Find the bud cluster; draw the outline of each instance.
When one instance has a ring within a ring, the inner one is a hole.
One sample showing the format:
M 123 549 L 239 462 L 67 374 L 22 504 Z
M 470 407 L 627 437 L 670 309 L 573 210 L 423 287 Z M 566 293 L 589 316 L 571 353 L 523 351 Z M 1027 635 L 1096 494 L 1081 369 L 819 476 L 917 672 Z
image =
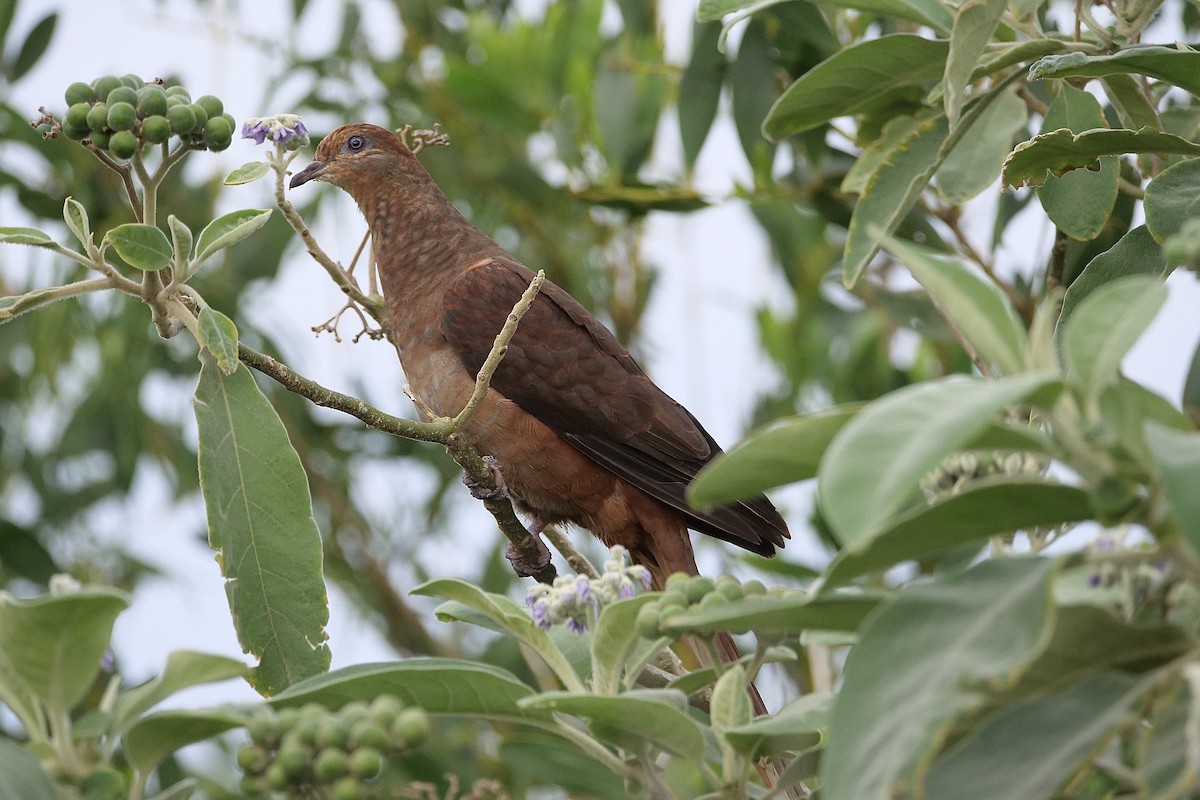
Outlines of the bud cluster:
M 953 493 L 958 491 L 969 482 L 993 475 L 1034 475 L 1044 473 L 1049 465 L 1049 458 L 1032 452 L 996 450 L 992 451 L 967 451 L 952 453 L 939 466 L 923 477 L 920 483 L 922 489 L 929 494 Z
M 546 630 L 556 624 L 564 623 L 573 631 L 581 634 L 604 606 L 634 596 L 637 584 L 648 590 L 651 584 L 650 572 L 641 565 L 625 566 L 626 549 L 618 545 L 610 549 L 610 558 L 604 564 L 604 571 L 597 579 L 581 575 L 557 577 L 553 585 L 541 583 L 534 584 L 527 591 L 526 602 L 538 627 Z
M 678 626 L 669 622 L 689 609 L 706 610 L 720 607 L 745 598 L 758 597 L 784 598 L 805 596 L 803 591 L 776 586 L 769 589 L 759 580 L 751 580 L 744 583 L 733 576 L 723 575 L 715 579 L 676 573 L 668 578 L 664 592 L 656 603 L 649 603 L 640 609 L 635 624 L 640 635 L 647 638 L 656 638 L 668 632 L 673 635 L 684 631 Z
M 351 702 L 334 712 L 317 703 L 277 711 L 267 706 L 248 721 L 246 728 L 251 741 L 237 752 L 237 763 L 243 771 L 242 790 L 253 797 L 282 791 L 297 797 L 319 796 L 337 800 L 363 800 L 376 796 L 374 782 L 383 770 L 385 757 L 405 752 L 422 744 L 429 736 L 430 720 L 424 709 L 406 706 L 393 695 L 379 695 L 371 703 Z
M 236 123 L 232 116 L 224 112 L 222 101 L 211 95 L 202 96 L 193 102 L 188 91 L 180 85 L 167 85 L 160 79 L 147 83 L 137 75 L 103 76 L 89 83 L 77 82 L 68 87 L 64 96 L 69 107 L 62 122 L 62 130 L 68 138 L 87 143 L 120 159 L 130 159 L 146 145 L 162 144 L 174 136 L 193 149 L 225 150 L 231 143 Z

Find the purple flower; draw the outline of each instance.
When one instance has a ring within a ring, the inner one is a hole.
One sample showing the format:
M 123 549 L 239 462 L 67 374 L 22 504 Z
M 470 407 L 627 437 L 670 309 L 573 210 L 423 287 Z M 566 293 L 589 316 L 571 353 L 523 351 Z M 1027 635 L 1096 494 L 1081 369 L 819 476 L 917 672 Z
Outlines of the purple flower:
M 242 129 L 242 138 L 254 139 L 255 144 L 263 144 L 269 133 L 269 127 L 260 119 L 255 119 L 250 121 L 245 122 Z
M 595 605 L 597 601 L 592 592 L 591 584 L 587 577 L 582 575 L 577 577 L 575 587 L 575 596 L 578 602 L 587 605 Z
M 627 599 L 634 596 L 634 586 L 629 580 L 623 579 L 620 584 L 618 594 L 619 599 Z
M 548 618 L 549 604 L 545 599 L 538 599 L 532 606 L 532 616 L 537 627 L 543 630 L 548 630 L 551 626 L 550 622 Z
M 572 617 L 567 622 L 567 627 L 577 634 L 583 634 L 586 629 L 586 625 L 578 619 Z
M 638 570 L 640 580 L 643 586 L 644 590 L 649 591 L 652 585 L 652 577 L 648 569 L 643 567 Z
M 256 144 L 262 144 L 268 139 L 278 145 L 283 145 L 290 151 L 308 144 L 308 130 L 299 117 L 294 114 L 280 114 L 273 116 L 247 119 L 242 128 L 242 137 L 254 140 Z

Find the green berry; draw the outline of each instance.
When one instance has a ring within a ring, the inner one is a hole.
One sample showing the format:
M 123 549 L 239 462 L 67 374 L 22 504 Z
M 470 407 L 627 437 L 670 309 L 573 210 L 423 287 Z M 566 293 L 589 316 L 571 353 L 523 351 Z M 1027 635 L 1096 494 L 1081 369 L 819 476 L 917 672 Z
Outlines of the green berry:
M 709 578 L 701 576 L 694 576 L 687 582 L 686 589 L 686 594 L 689 605 L 700 601 L 714 590 L 715 586 L 714 581 Z
M 767 596 L 773 598 L 783 598 L 787 592 L 787 587 L 776 585 L 769 588 L 767 592 Z
M 238 126 L 237 126 L 235 118 L 231 114 L 227 113 L 224 113 L 219 116 L 228 122 L 231 131 L 236 130 Z
M 362 719 L 355 723 L 351 729 L 349 743 L 352 748 L 385 748 L 389 741 L 388 736 L 384 728 L 372 717 Z
M 700 601 L 698 607 L 701 609 L 711 609 L 728 605 L 730 601 L 725 595 L 715 591 L 704 596 Z
M 191 106 L 185 105 L 178 105 L 168 109 L 165 116 L 169 123 L 173 133 L 183 136 L 191 134 L 196 128 L 196 118 Z
M 404 707 L 402 702 L 393 695 L 380 695 L 374 699 L 370 705 L 370 711 L 373 718 L 379 725 L 385 728 L 389 727 Z
M 295 741 L 303 744 L 309 746 L 315 745 L 323 718 L 307 715 L 302 712 L 289 738 L 294 737 Z
M 668 591 L 677 587 L 683 588 L 686 585 L 690 578 L 686 573 L 674 573 L 668 577 L 665 586 Z
M 102 768 L 87 775 L 83 780 L 80 787 L 83 791 L 84 796 L 90 800 L 117 800 L 124 796 L 124 780 L 120 773 L 111 768 Z
M 277 755 L 275 763 L 281 767 L 289 778 L 298 778 L 304 776 L 309 770 L 312 754 L 308 748 L 295 742 L 287 742 L 280 749 Z
M 171 135 L 171 127 L 166 117 L 162 116 L 150 116 L 143 120 L 141 124 L 141 134 L 143 139 L 147 142 L 153 144 L 158 144 L 166 141 Z
M 136 91 L 145 85 L 145 81 L 139 76 L 132 73 L 128 73 L 120 78 L 123 85 Z
M 390 729 L 391 734 L 396 744 L 400 746 L 409 748 L 419 746 L 428 738 L 430 731 L 430 724 L 428 714 L 421 708 L 407 708 L 399 714 Z
M 106 98 L 112 90 L 122 85 L 121 79 L 115 76 L 108 75 L 97 79 L 93 82 L 92 87 L 95 98 L 102 99 Z
M 122 159 L 131 159 L 138 150 L 138 140 L 132 131 L 124 130 L 112 134 L 110 141 L 109 148 L 113 155 Z
M 80 141 L 85 138 L 90 134 L 90 130 L 86 126 L 78 127 L 64 124 L 63 131 L 67 138 L 76 141 Z
M 281 737 L 291 731 L 295 726 L 299 718 L 299 709 L 294 708 L 285 708 L 278 711 L 278 720 L 277 727 Z
M 137 120 L 135 107 L 131 104 L 126 102 L 119 102 L 108 106 L 107 121 L 107 127 L 115 131 L 129 131 L 133 129 Z
M 188 98 L 188 102 L 190 103 L 190 95 L 186 88 L 181 85 L 176 84 L 163 88 L 168 97 L 173 96 L 180 96 Z
M 70 106 L 64 118 L 64 126 L 69 126 L 77 128 L 87 128 L 87 117 L 91 107 L 89 103 L 85 102 L 79 102 Z
M 685 610 L 685 606 L 680 603 L 670 603 L 662 601 L 659 608 L 660 620 L 660 631 L 663 624 L 673 617 L 682 614 Z
M 336 718 L 326 718 L 321 724 L 318 730 L 316 741 L 317 746 L 322 748 L 343 747 L 347 744 L 349 737 L 349 727 Z
M 208 115 L 202 106 L 196 103 L 192 103 L 189 107 L 192 111 L 196 120 L 195 130 L 202 130 L 204 125 L 207 121 Z
M 265 786 L 262 777 L 244 774 L 240 780 L 239 788 L 243 794 L 250 796 L 258 796 L 264 794 L 264 790 Z
M 761 596 L 766 594 L 766 588 L 762 581 L 756 579 L 747 582 L 743 585 L 743 589 L 746 596 Z
M 716 590 L 730 601 L 739 600 L 745 596 L 745 591 L 743 586 L 737 579 L 730 576 L 721 576 L 716 581 Z
M 267 752 L 261 747 L 257 745 L 248 745 L 239 749 L 236 756 L 236 760 L 240 769 L 249 774 L 260 774 L 266 769 L 270 762 Z
M 110 107 L 117 103 L 127 103 L 131 105 L 136 105 L 138 97 L 137 91 L 127 86 L 119 86 L 111 91 L 105 99 L 105 101 Z
M 362 748 L 353 753 L 350 760 L 350 768 L 353 775 L 363 780 L 371 780 L 378 776 L 382 770 L 383 760 L 380 751 L 374 748 Z
M 177 95 L 167 95 L 167 109 L 177 106 L 190 106 L 190 99 L 183 95 Z
M 353 701 L 343 706 L 338 712 L 338 720 L 350 730 L 355 724 L 369 716 L 369 707 L 364 701 Z
M 203 95 L 194 102 L 203 108 L 209 119 L 220 117 L 224 113 L 223 102 L 218 98 L 211 95 Z
M 111 134 L 104 132 L 96 132 L 94 131 L 90 133 L 89 138 L 93 146 L 101 151 L 109 149 Z
M 225 149 L 232 143 L 232 129 L 223 117 L 215 117 L 207 121 L 204 126 L 203 132 L 205 144 L 214 151 L 220 151 Z
M 290 778 L 283 766 L 279 763 L 275 762 L 268 767 L 264 774 L 265 784 L 272 790 L 278 792 L 282 792 L 288 789 L 290 782 Z
M 102 103 L 97 103 L 91 107 L 86 117 L 86 122 L 89 129 L 94 132 L 98 133 L 104 131 L 107 126 L 108 109 L 106 105 Z
M 352 777 L 346 777 L 337 781 L 331 789 L 330 794 L 331 800 L 362 800 L 365 796 L 363 789 L 356 778 Z
M 95 99 L 92 87 L 89 84 L 81 82 L 75 82 L 68 87 L 65 93 L 65 97 L 66 101 L 69 106 L 79 103 L 90 103 Z
M 278 741 L 277 721 L 273 713 L 268 710 L 255 714 L 247 723 L 247 733 L 250 739 L 254 744 L 262 746 L 274 746 Z
M 327 747 L 319 752 L 314 763 L 314 773 L 319 780 L 326 782 L 332 782 L 348 774 L 350 769 L 349 761 L 345 752 L 338 747 Z
M 147 85 L 137 92 L 136 105 L 139 116 L 146 117 L 165 114 L 167 107 L 167 96 L 162 87 L 155 85 Z
M 646 638 L 653 639 L 659 637 L 660 623 L 660 610 L 657 603 L 650 602 L 643 606 L 636 615 L 635 628 L 640 635 Z

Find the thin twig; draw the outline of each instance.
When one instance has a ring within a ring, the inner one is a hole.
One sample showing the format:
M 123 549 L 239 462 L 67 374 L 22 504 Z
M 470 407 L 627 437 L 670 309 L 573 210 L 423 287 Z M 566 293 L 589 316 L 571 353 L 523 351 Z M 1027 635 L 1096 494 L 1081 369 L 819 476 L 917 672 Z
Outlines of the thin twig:
M 585 556 L 574 545 L 565 532 L 557 526 L 549 525 L 543 529 L 543 535 L 577 574 L 585 575 L 591 578 L 599 578 L 600 574 Z

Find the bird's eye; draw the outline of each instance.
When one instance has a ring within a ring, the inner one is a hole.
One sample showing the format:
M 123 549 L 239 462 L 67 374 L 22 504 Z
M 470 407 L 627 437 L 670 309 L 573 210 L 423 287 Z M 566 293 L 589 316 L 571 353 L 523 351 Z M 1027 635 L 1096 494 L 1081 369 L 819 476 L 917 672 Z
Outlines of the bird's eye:
M 348 148 L 352 151 L 358 151 L 362 149 L 366 146 L 366 140 L 363 136 L 357 135 L 352 135 L 347 141 Z

